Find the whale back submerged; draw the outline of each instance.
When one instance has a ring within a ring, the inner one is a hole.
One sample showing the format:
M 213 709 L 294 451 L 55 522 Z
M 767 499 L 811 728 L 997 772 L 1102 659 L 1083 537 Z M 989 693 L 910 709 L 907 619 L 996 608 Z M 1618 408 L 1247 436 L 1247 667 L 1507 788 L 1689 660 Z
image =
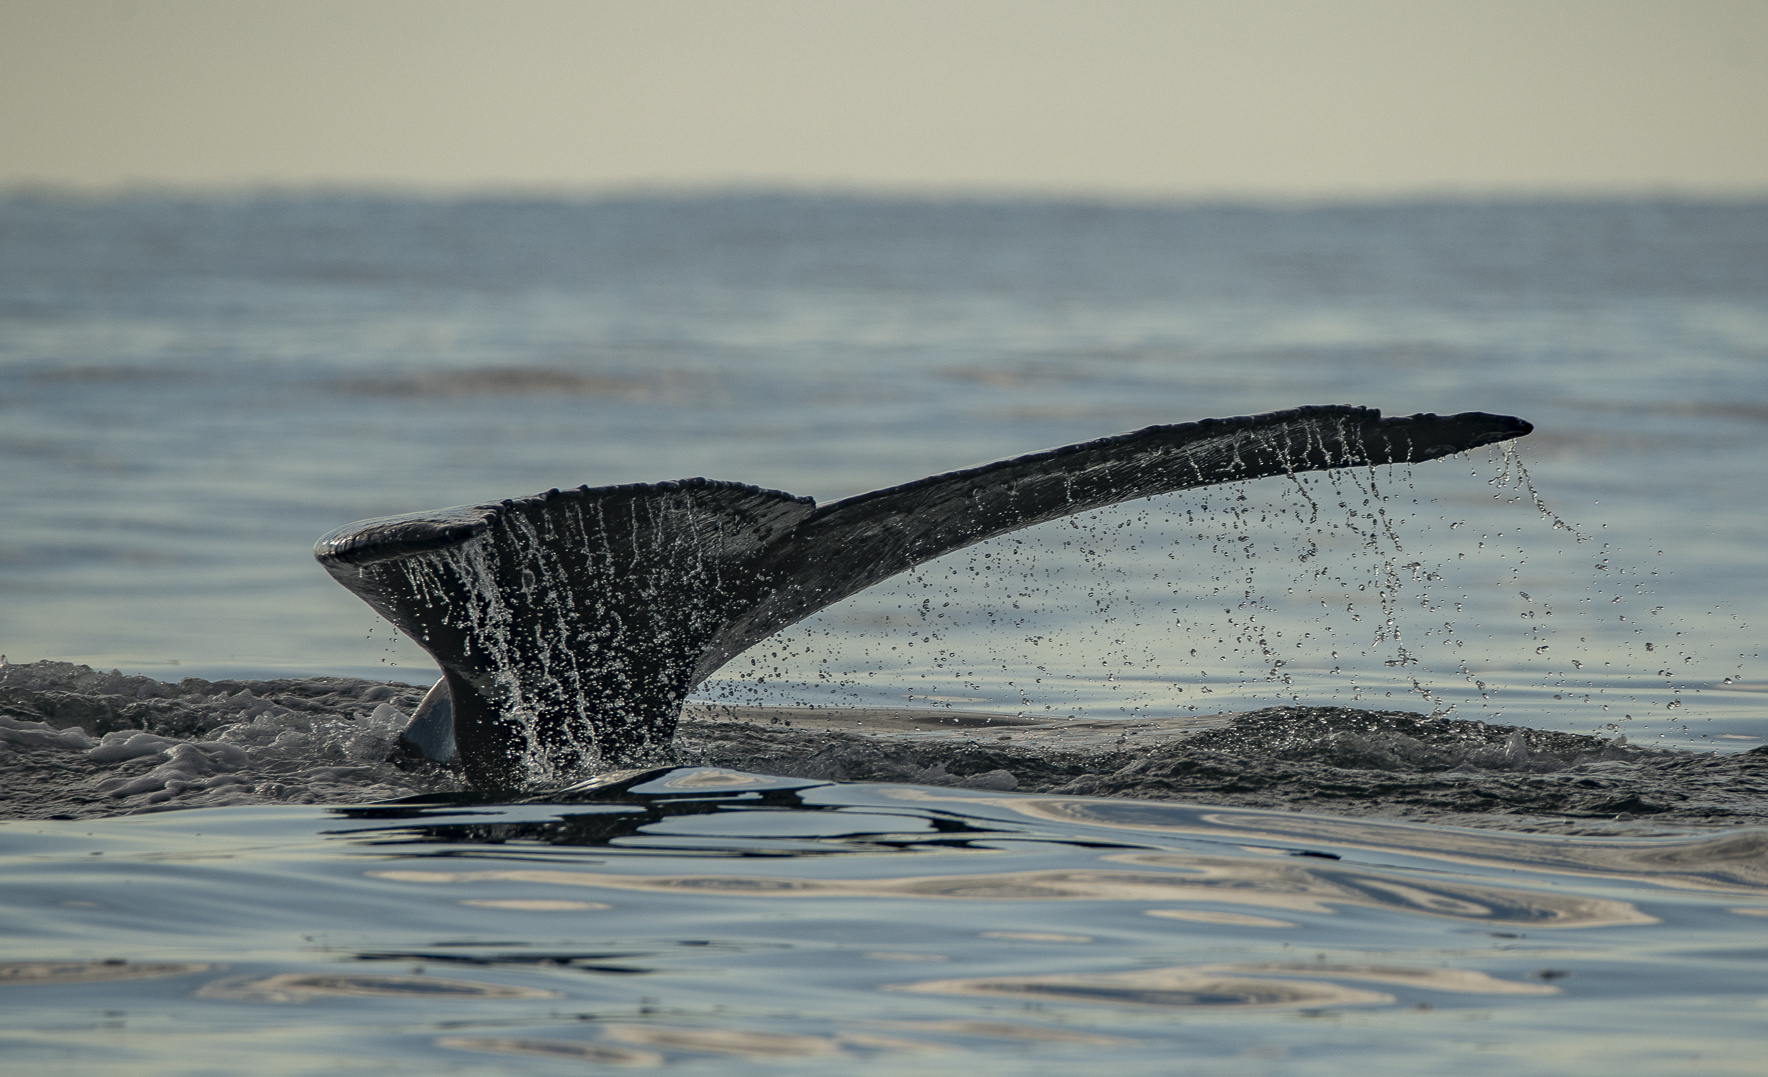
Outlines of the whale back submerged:
M 445 675 L 417 717 L 438 756 L 449 717 L 460 761 L 474 786 L 493 792 L 574 777 L 586 768 L 642 762 L 669 745 L 688 693 L 736 654 L 806 616 L 932 558 L 1020 528 L 1119 502 L 1213 484 L 1315 470 L 1425 461 L 1527 434 L 1533 427 L 1518 418 L 1476 413 L 1385 418 L 1375 409 L 1329 406 L 1154 427 L 935 476 L 819 506 L 811 499 L 736 483 L 704 479 L 550 491 L 526 498 L 357 522 L 322 537 L 314 554 L 332 575 L 434 656 Z

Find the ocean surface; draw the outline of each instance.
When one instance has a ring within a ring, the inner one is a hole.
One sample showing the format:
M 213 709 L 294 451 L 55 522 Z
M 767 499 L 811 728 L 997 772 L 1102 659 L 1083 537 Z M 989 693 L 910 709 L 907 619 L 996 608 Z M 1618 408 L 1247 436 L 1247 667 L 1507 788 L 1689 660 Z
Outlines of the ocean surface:
M 61 756 L 164 769 L 201 756 L 210 780 L 269 757 L 363 796 L 410 693 L 316 720 L 238 691 L 245 682 L 343 676 L 427 685 L 435 666 L 312 562 L 313 540 L 349 521 L 566 488 L 706 475 L 829 500 L 943 471 L 1145 426 L 1327 403 L 1521 415 L 1536 432 L 1507 446 L 1431 463 L 1212 488 L 1127 504 L 974 546 L 840 604 L 743 655 L 702 688 L 701 702 L 793 708 L 915 708 L 1096 724 L 1179 720 L 1284 705 L 1402 711 L 1729 756 L 1768 745 L 1768 512 L 1768 202 L 1448 202 L 1280 207 L 746 195 L 529 200 L 280 195 L 196 198 L 145 195 L 100 199 L 9 195 L 0 209 L 0 654 L 158 679 L 225 681 L 233 725 L 144 741 L 45 712 L 11 716 L 8 771 L 53 784 Z M 1491 833 L 1521 802 L 1495 798 L 1483 829 L 909 783 L 814 782 L 694 767 L 526 806 L 443 799 L 386 808 L 250 803 L 141 816 L 0 822 L 0 1048 L 38 1072 L 491 1072 L 661 1065 L 696 1071 L 1169 1072 L 1176 1053 L 1219 1073 L 1446 1072 L 1759 1072 L 1768 878 L 1760 830 L 1662 826 L 1544 837 Z M 196 770 L 160 782 L 116 811 L 174 807 Z

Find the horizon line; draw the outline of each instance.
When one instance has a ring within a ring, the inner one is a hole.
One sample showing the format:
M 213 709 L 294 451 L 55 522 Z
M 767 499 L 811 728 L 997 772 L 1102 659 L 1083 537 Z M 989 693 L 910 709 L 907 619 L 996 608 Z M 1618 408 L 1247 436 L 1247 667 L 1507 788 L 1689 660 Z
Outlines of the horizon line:
M 170 182 L 154 180 L 129 180 L 105 183 L 0 179 L 0 199 L 81 202 L 127 201 L 131 199 L 228 200 L 331 198 L 426 200 L 440 202 L 501 201 L 615 202 L 784 197 L 836 200 L 937 204 L 1004 202 L 1099 205 L 1128 208 L 1170 206 L 1244 206 L 1252 208 L 1322 208 L 1340 206 L 1421 204 L 1670 203 L 1741 206 L 1768 201 L 1768 184 L 1701 188 L 1677 184 L 1562 186 L 1536 185 L 1421 185 L 1383 189 L 1343 187 L 1308 190 L 1205 188 L 1190 191 L 1092 186 L 1043 186 L 1008 184 L 943 184 L 759 181 L 484 182 L 472 183 L 348 180 Z

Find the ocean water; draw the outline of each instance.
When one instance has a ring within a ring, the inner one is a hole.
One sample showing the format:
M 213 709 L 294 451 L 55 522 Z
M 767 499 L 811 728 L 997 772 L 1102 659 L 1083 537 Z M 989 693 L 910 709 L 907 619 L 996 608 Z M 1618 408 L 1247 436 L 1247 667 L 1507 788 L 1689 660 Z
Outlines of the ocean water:
M 705 701 L 791 706 L 917 707 L 1115 722 L 1297 704 L 1413 710 L 1709 752 L 1767 744 L 1768 521 L 1758 491 L 1768 467 L 1768 203 L 1570 202 L 1271 207 L 755 195 L 551 200 L 306 196 L 0 200 L 0 654 L 173 679 L 357 676 L 425 684 L 435 667 L 312 563 L 314 539 L 352 520 L 571 487 L 708 475 L 828 499 L 1139 426 L 1321 403 L 1522 415 L 1537 430 L 1511 447 L 1416 466 L 1258 482 L 1141 501 L 980 544 L 839 605 L 742 656 L 702 689 Z M 838 783 L 791 794 L 731 776 L 577 807 L 444 804 L 387 810 L 236 806 L 121 819 L 5 823 L 8 1034 L 47 1068 L 187 1071 L 196 1051 L 213 1071 L 611 1065 L 863 1067 L 1072 1072 L 1079 1059 L 1153 1071 L 1180 1048 L 1232 1072 L 1330 1072 L 1348 1059 L 1401 1071 L 1536 1065 L 1538 1072 L 1746 1072 L 1761 996 L 1759 925 L 1761 851 L 1688 832 L 1573 839 L 1575 870 L 1528 844 L 1452 856 L 1455 828 L 1401 825 L 1352 839 L 1328 816 L 1222 823 L 1181 805 L 1027 797 Z M 1098 874 L 1219 872 L 1251 891 L 1316 895 L 1186 906 L 1165 883 Z M 1714 885 L 1602 858 L 1615 841 L 1658 842 L 1664 857 L 1744 870 Z M 1259 875 L 1275 855 L 1375 849 L 1364 875 Z M 1492 895 L 1503 885 L 1636 910 L 1542 928 L 1531 898 Z M 1050 895 L 1021 872 L 1077 872 L 1095 882 Z M 953 876 L 974 902 L 905 882 Z M 803 901 L 752 897 L 782 878 Z
M 18 1073 L 557 1073 L 664 1067 L 683 1073 L 1276 1073 L 1760 1074 L 1767 873 L 1762 830 L 1691 839 L 1555 839 L 1304 815 L 1103 799 L 1035 797 L 897 785 L 834 785 L 694 769 L 629 776 L 551 803 L 489 806 L 441 802 L 369 808 L 233 808 L 2 827 L 9 962 L 0 965 L 0 1043 Z
M 989 544 L 832 610 L 794 638 L 767 675 L 766 701 L 930 702 L 1090 715 L 1302 700 L 1437 699 L 1461 713 L 1589 731 L 1612 723 L 1681 741 L 1764 735 L 1758 634 L 1768 601 L 1757 487 L 1768 445 L 1768 206 L 1661 203 L 1433 204 L 1310 208 L 1132 207 L 1026 202 L 928 203 L 757 196 L 520 202 L 342 198 L 0 202 L 0 475 L 9 514 L 0 536 L 0 653 L 161 675 L 434 674 L 426 658 L 310 564 L 311 540 L 355 519 L 570 487 L 706 474 L 831 499 L 953 468 L 1147 425 L 1337 401 L 1391 412 L 1483 410 L 1522 415 L 1539 429 L 1517 447 L 1542 499 L 1584 539 L 1554 528 L 1485 456 L 1340 481 L 1312 506 L 1281 481 L 1161 498 Z M 1405 657 L 1374 632 L 1389 588 Z M 1284 632 L 1277 678 L 1248 621 Z M 1308 541 L 1326 546 L 1326 559 L 1295 564 Z

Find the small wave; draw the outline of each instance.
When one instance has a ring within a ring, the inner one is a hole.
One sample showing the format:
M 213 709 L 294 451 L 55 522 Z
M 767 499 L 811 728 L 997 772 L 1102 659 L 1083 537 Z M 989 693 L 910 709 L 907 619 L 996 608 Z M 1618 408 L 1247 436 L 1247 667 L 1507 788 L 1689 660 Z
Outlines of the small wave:
M 886 782 L 992 791 L 1193 802 L 1387 817 L 1587 834 L 1645 819 L 1664 826 L 1768 821 L 1768 751 L 1720 754 L 1642 747 L 1611 739 L 1410 713 L 1330 707 L 1282 707 L 1224 716 L 1119 723 L 1046 721 L 913 711 L 693 707 L 666 762 L 824 781 Z M 432 793 L 468 794 L 459 773 L 444 766 L 395 762 L 397 738 L 426 689 L 422 686 L 328 677 L 266 681 L 159 681 L 58 662 L 0 665 L 0 817 L 76 818 L 181 808 L 284 803 L 359 803 Z

